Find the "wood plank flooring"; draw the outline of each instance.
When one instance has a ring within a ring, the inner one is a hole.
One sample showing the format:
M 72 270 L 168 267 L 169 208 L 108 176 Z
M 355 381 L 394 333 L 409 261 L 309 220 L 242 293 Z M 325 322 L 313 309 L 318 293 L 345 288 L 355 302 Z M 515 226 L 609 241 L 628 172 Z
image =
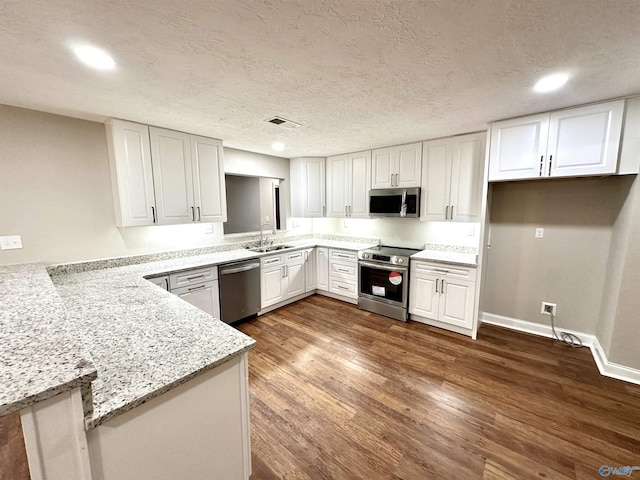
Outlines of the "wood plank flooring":
M 21 423 L 20 413 L 17 411 L 8 415 L 0 416 L 0 480 L 29 480 L 30 476 Z
M 600 376 L 588 348 L 571 349 L 548 339 L 483 325 L 476 340 L 414 322 L 404 323 L 362 311 L 352 305 L 316 295 L 237 326 L 258 341 L 249 356 L 253 480 L 290 479 L 476 479 L 494 480 L 539 478 L 556 479 L 598 479 L 600 466 L 640 466 L 640 386 Z

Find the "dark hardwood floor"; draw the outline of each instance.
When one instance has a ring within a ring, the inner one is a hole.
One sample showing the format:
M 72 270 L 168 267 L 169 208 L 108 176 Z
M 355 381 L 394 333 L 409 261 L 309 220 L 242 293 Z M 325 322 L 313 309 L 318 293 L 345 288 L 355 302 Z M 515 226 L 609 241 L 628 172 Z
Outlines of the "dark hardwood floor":
M 355 306 L 316 295 L 237 326 L 258 341 L 249 356 L 253 479 L 529 479 L 598 479 L 600 466 L 640 466 L 640 386 L 600 376 L 588 348 L 571 349 L 548 339 L 483 325 L 476 340 L 414 322 L 404 323 L 358 310 Z M 640 477 L 640 470 L 630 476 Z
M 17 411 L 8 415 L 0 416 L 0 480 L 29 480 L 30 476 L 21 422 L 20 413 Z

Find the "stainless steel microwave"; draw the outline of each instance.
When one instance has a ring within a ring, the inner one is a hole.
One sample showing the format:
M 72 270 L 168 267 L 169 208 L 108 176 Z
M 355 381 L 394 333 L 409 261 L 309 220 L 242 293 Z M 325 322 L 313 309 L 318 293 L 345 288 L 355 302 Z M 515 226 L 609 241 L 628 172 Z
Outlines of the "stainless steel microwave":
M 417 218 L 420 214 L 420 188 L 393 188 L 391 189 L 373 189 L 369 191 L 369 211 L 371 217 L 396 217 Z

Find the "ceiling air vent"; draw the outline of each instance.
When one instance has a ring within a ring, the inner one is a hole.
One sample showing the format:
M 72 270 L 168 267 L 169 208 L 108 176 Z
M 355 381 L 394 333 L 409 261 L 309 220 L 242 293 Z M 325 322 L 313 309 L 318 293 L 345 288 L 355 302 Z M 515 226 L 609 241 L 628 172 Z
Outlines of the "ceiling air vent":
M 279 117 L 276 116 L 267 120 L 267 122 L 286 128 L 291 129 L 297 128 L 301 126 L 301 124 Z

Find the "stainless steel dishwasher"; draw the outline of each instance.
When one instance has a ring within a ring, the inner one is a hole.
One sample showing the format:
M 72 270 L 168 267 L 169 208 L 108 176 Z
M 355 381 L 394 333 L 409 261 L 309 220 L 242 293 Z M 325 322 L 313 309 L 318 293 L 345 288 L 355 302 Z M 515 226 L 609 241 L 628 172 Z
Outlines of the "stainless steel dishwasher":
M 250 316 L 257 314 L 261 307 L 260 264 L 259 260 L 253 259 L 221 265 L 219 269 L 219 287 L 221 320 L 228 324 Z

